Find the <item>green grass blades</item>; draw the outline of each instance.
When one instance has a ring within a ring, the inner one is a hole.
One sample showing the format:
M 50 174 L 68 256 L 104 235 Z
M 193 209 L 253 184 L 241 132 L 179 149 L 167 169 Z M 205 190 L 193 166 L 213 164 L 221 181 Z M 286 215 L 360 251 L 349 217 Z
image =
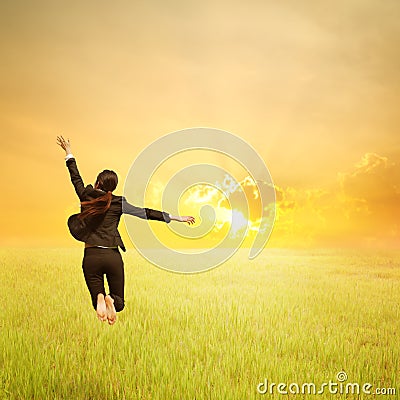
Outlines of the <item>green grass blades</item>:
M 371 383 L 374 388 L 397 388 L 397 394 L 378 398 L 399 398 L 400 253 L 319 250 L 315 251 L 290 251 L 265 249 L 257 259 L 251 261 L 246 258 L 247 250 L 241 250 L 222 266 L 208 272 L 195 275 L 183 275 L 166 272 L 151 265 L 132 250 L 123 255 L 126 275 L 126 307 L 113 327 L 98 321 L 92 307 L 81 269 L 82 249 L 1 249 L 0 290 L 2 304 L 0 326 L 0 399 L 66 399 L 70 400 L 155 399 L 297 399 L 309 398 L 336 399 L 369 398 L 364 396 L 324 393 L 320 395 L 298 394 L 260 393 L 256 389 L 260 382 L 297 383 L 314 382 L 317 388 L 324 382 L 337 381 L 337 374 L 344 370 L 348 377 L 346 382 Z

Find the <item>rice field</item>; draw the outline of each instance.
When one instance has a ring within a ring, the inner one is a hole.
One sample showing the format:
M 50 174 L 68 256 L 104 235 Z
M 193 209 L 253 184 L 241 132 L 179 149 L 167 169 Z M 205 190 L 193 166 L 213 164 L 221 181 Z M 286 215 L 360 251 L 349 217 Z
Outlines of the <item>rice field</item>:
M 132 249 L 123 254 L 126 274 L 126 307 L 113 327 L 99 322 L 92 307 L 81 269 L 82 249 L 0 249 L 1 268 L 0 295 L 2 305 L 0 323 L 0 399 L 66 399 L 70 400 L 147 399 L 305 399 L 400 398 L 400 252 L 332 250 L 298 251 L 267 249 L 253 261 L 246 259 L 246 251 L 242 250 L 221 266 L 211 271 L 194 275 L 173 274 L 156 268 L 143 259 Z M 322 384 L 331 381 L 338 383 L 338 372 L 347 373 L 345 382 L 372 383 L 371 392 L 393 388 L 397 394 L 331 394 L 326 386 L 323 394 L 295 393 L 297 384 L 313 382 L 318 390 Z M 293 391 L 281 395 L 270 383 L 286 383 Z

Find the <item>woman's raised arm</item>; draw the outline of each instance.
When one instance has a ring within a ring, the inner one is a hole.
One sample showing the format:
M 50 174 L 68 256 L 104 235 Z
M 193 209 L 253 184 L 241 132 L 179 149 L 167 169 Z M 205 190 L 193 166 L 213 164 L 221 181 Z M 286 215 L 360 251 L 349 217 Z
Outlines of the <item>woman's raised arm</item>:
M 67 140 L 64 139 L 63 136 L 57 136 L 57 144 L 67 153 L 65 158 L 70 175 L 71 181 L 80 200 L 84 201 L 83 193 L 85 189 L 84 183 L 81 177 L 74 157 L 71 151 L 71 145 L 69 139 Z

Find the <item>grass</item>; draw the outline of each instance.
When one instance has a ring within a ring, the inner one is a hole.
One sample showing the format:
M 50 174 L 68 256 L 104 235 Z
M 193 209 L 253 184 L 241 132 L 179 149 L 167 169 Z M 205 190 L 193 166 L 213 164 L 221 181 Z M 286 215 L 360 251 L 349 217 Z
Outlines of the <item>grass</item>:
M 343 369 L 348 375 L 348 382 L 371 383 L 374 387 L 395 387 L 398 394 L 379 398 L 398 398 L 400 391 L 399 369 L 400 363 L 400 252 L 287 251 L 266 249 L 255 261 L 248 261 L 243 250 L 220 267 L 202 274 L 184 275 L 165 272 L 147 263 L 133 249 L 123 255 L 126 273 L 126 307 L 113 327 L 97 322 L 84 281 L 81 267 L 82 249 L 0 249 L 0 293 L 2 304 L 0 324 L 0 399 L 100 399 L 208 399 L 317 398 L 338 399 L 363 397 L 328 394 L 318 395 L 271 394 L 263 396 L 257 392 L 257 384 L 261 381 L 294 383 L 314 382 L 318 387 L 323 382 L 336 381 L 336 374 Z

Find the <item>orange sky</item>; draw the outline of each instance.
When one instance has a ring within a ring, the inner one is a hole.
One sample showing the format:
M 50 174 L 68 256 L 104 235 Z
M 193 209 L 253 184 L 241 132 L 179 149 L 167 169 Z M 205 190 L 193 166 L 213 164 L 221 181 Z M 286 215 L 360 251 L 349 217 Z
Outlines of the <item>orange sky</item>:
M 256 149 L 268 165 L 277 190 L 277 220 L 268 246 L 290 247 L 301 246 L 366 246 L 399 247 L 400 153 L 400 71 L 400 3 L 396 1 L 358 0 L 340 1 L 329 4 L 310 0 L 273 2 L 209 1 L 136 2 L 74 1 L 62 3 L 52 1 L 0 2 L 0 37 L 1 49 L 0 76 L 1 180 L 4 193 L 0 198 L 0 245 L 77 245 L 66 230 L 66 217 L 77 210 L 78 204 L 68 178 L 61 149 L 55 145 L 55 136 L 61 133 L 70 137 L 79 166 L 86 183 L 92 183 L 100 170 L 108 167 L 117 171 L 121 183 L 116 192 L 122 193 L 122 183 L 134 159 L 148 144 L 167 133 L 192 126 L 208 126 L 226 130 L 240 136 Z

